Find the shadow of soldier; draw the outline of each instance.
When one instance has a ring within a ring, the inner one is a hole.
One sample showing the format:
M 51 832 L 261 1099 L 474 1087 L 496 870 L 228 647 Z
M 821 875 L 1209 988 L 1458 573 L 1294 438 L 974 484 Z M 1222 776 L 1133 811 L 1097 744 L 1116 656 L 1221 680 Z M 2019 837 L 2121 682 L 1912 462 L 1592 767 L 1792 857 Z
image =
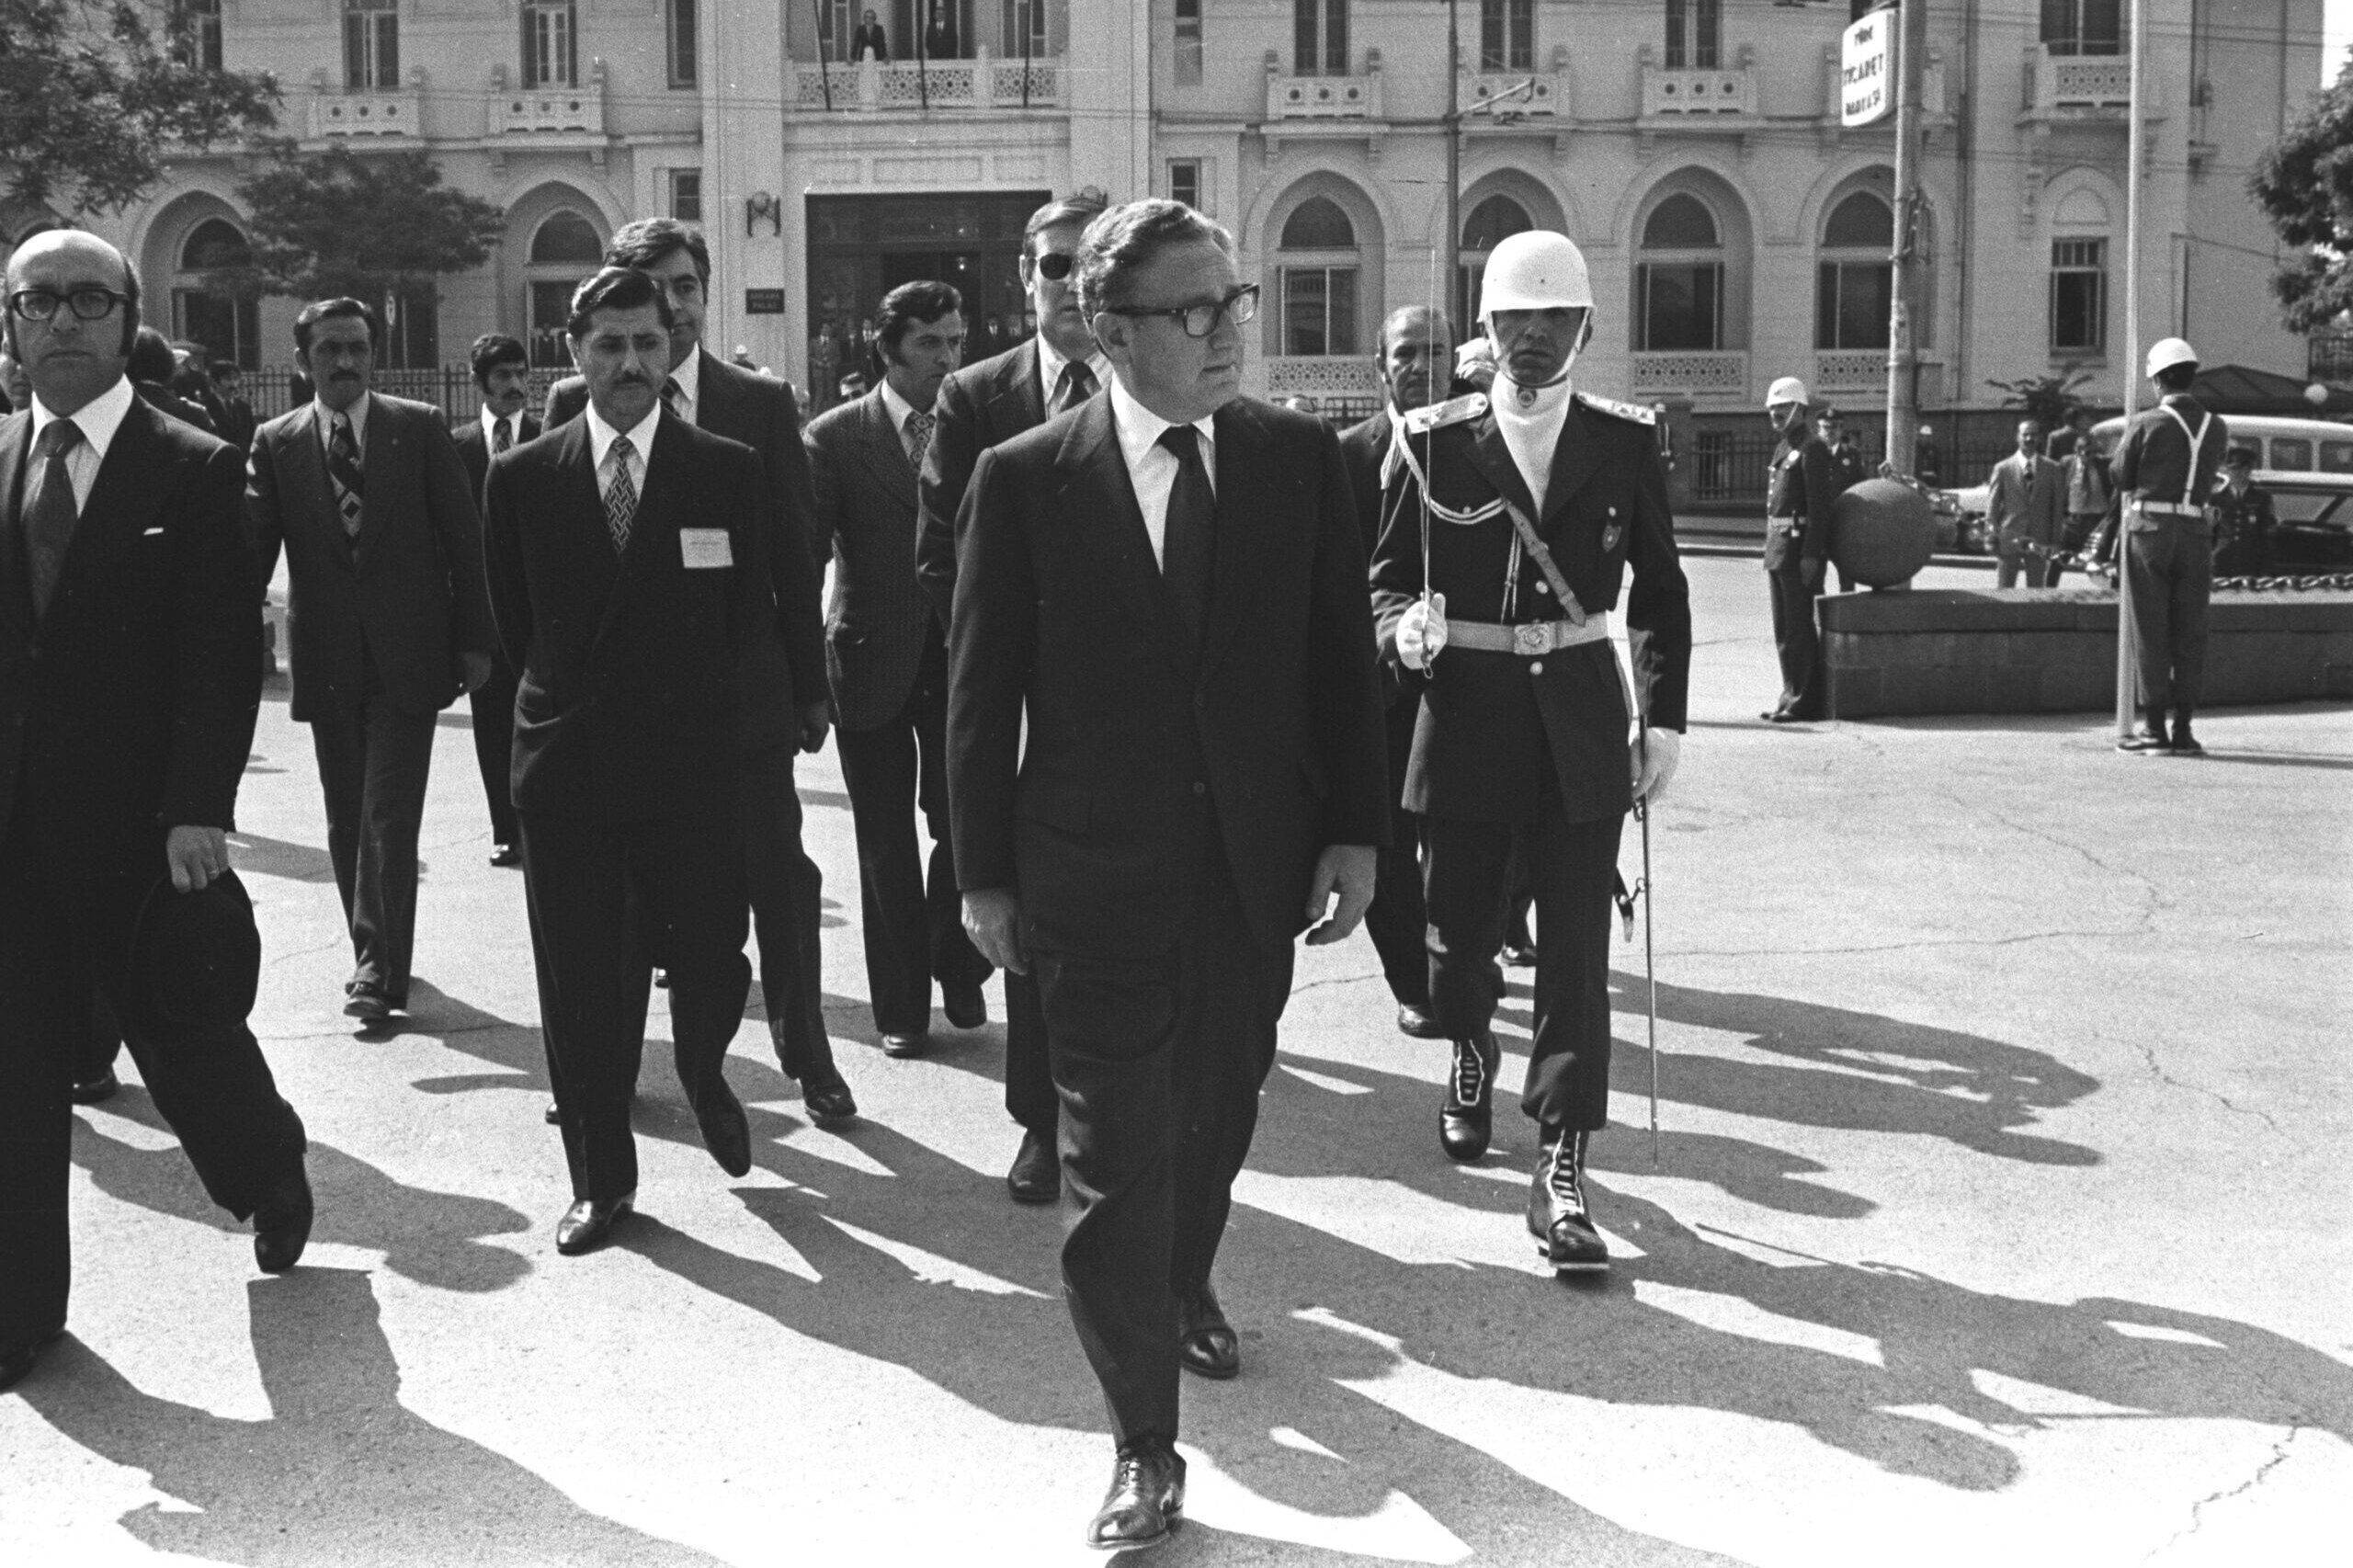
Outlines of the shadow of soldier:
M 408 1186 L 331 1145 L 313 1140 L 305 1162 L 316 1201 L 313 1241 L 381 1251 L 387 1267 L 421 1284 L 456 1291 L 486 1292 L 512 1285 L 530 1270 L 526 1258 L 483 1239 L 528 1230 L 526 1216 L 494 1200 Z M 243 1233 L 249 1228 L 211 1203 L 177 1145 L 150 1150 L 107 1135 L 105 1118 L 117 1115 L 167 1137 L 170 1131 L 142 1087 L 129 1084 L 99 1111 L 83 1111 L 76 1119 L 72 1155 L 102 1193 L 153 1211 L 228 1232 Z
M 36 1412 L 71 1441 L 113 1462 L 151 1473 L 154 1488 L 190 1509 L 148 1505 L 122 1517 L 121 1528 L 152 1549 L 256 1568 L 307 1568 L 346 1562 L 440 1568 L 458 1562 L 476 1565 L 608 1564 L 615 1568 L 700 1568 L 718 1560 L 584 1510 L 552 1484 L 492 1449 L 435 1426 L 401 1405 L 400 1374 L 368 1275 L 353 1270 L 305 1267 L 283 1278 L 248 1283 L 252 1344 L 271 1415 L 260 1422 L 229 1418 L 144 1393 L 71 1337 L 51 1351 L 55 1374 L 28 1381 L 19 1391 Z

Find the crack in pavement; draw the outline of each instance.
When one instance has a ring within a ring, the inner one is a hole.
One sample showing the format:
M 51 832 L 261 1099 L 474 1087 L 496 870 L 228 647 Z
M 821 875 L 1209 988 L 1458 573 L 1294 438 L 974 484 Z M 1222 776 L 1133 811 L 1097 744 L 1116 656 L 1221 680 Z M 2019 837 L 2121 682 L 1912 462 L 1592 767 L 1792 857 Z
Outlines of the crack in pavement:
M 2238 1485 L 2200 1498 L 2191 1505 L 2189 1523 L 2150 1553 L 2144 1561 L 2153 1561 L 2202 1528 L 2204 1509 L 2245 1494 L 2263 1483 L 2289 1457 L 2288 1450 L 2306 1426 L 2302 1415 L 2290 1417 L 2287 1432 L 2251 1477 Z
M 2018 821 L 1994 809 L 1971 801 L 1955 791 L 1947 790 L 1942 796 L 1964 813 L 1974 812 L 2024 836 L 2030 837 L 2075 855 L 2104 873 L 2141 886 L 2143 905 L 2135 928 L 2148 930 L 2157 911 L 2168 906 L 2168 902 L 2154 880 L 2141 872 L 2109 862 L 2082 845 L 2029 823 Z
M 2233 1113 L 2255 1118 L 2262 1121 L 2275 1135 L 2283 1134 L 2283 1130 L 2273 1117 L 2259 1109 L 2240 1107 L 2222 1094 L 2205 1086 L 2188 1083 L 2174 1077 L 2159 1064 L 2153 1047 L 2135 1041 L 2134 1045 L 2141 1054 L 2151 1075 L 2168 1086 L 2211 1098 Z
M 2105 937 L 2135 935 L 2137 930 L 2109 927 L 2057 928 L 1995 937 L 1925 938 L 1914 941 L 1834 948 L 1763 948 L 1731 949 L 1659 949 L 1658 957 L 1731 959 L 1756 957 L 1807 957 L 1856 956 L 1919 949 L 1952 948 L 1996 948 L 2069 937 Z

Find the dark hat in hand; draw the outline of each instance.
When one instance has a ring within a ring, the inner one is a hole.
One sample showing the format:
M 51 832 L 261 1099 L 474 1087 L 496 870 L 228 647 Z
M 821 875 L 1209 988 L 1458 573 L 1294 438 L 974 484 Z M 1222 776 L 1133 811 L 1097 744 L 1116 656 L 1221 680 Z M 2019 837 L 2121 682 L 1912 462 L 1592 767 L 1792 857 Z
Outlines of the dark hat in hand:
M 233 870 L 226 870 L 199 891 L 180 892 L 166 871 L 149 890 L 134 925 L 123 992 L 134 1026 L 209 1028 L 242 1022 L 249 1015 L 257 993 L 261 945 L 250 899 Z

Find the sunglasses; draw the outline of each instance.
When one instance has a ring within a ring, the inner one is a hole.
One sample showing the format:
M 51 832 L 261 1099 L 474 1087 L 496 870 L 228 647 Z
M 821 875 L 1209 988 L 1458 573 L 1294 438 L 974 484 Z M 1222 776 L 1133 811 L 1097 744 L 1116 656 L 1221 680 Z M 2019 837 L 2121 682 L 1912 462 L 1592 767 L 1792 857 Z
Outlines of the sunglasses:
M 1051 281 L 1061 282 L 1069 278 L 1074 268 L 1074 253 L 1051 252 L 1040 254 L 1034 258 L 1033 264 L 1037 273 Z

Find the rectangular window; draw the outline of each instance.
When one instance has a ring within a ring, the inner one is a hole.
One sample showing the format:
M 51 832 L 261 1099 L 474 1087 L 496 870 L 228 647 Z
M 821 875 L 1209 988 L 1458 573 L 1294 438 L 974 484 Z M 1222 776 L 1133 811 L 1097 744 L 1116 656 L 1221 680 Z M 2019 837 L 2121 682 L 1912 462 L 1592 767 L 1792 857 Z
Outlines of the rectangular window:
M 2273 471 L 2293 472 L 2310 472 L 2313 468 L 2313 442 L 2303 437 L 2272 437 L 2269 442 L 2269 455 L 2267 466 Z
M 674 88 L 694 87 L 698 83 L 699 17 L 698 9 L 699 0 L 666 0 L 668 85 Z
M 1198 210 L 1203 210 L 1202 165 L 1199 159 L 1180 159 L 1168 162 L 1168 193 L 1170 198 Z
M 2125 30 L 2122 0 L 2040 0 L 2040 41 L 2052 55 L 2115 55 L 2123 51 Z
M 1347 0 L 1294 0 L 1294 71 L 1300 76 L 1344 76 L 1349 74 Z
M 1199 85 L 1203 79 L 1203 36 L 1202 0 L 1174 0 L 1174 38 L 1173 64 L 1175 83 L 1179 85 Z
M 203 345 L 210 360 L 229 360 L 246 371 L 259 369 L 258 301 L 239 299 L 205 290 L 181 289 L 174 290 L 175 336 Z
M 572 0 L 526 0 L 522 9 L 521 77 L 525 89 L 577 85 L 576 17 Z
M 222 49 L 221 0 L 175 0 L 171 9 L 171 54 L 179 63 L 209 71 L 222 69 Z
M 2050 303 L 2051 349 L 2057 352 L 2104 353 L 2107 301 L 2105 239 L 2064 239 L 2052 243 Z
M 1354 267 L 1284 267 L 1280 274 L 1283 317 L 1280 335 L 1285 355 L 1319 357 L 1344 356 L 1358 353 L 1357 323 L 1358 273 Z
M 1851 261 L 1823 261 L 1818 270 L 1816 344 L 1817 349 L 1882 349 L 1888 347 L 1892 300 L 1892 267 L 1886 262 Z
M 529 344 L 532 366 L 539 368 L 570 368 L 571 359 L 564 329 L 569 315 L 571 296 L 576 285 L 573 282 L 534 281 L 529 285 L 529 308 L 530 326 Z
M 1722 268 L 1719 262 L 1644 262 L 1638 267 L 1642 336 L 1637 347 L 1650 351 L 1721 349 Z
M 673 169 L 670 174 L 670 215 L 680 222 L 699 223 L 703 221 L 701 171 L 698 169 Z
M 1030 59 L 1044 57 L 1049 54 L 1047 0 L 1003 0 L 1002 20 L 1004 53 L 1008 56 Z
M 1665 0 L 1665 65 L 1670 69 L 1719 69 L 1721 54 L 1721 0 Z
M 396 0 L 345 0 L 345 54 L 347 88 L 355 91 L 393 90 L 400 83 L 399 21 Z
M 1482 0 L 1481 14 L 1480 69 L 1484 72 L 1532 70 L 1534 0 Z

